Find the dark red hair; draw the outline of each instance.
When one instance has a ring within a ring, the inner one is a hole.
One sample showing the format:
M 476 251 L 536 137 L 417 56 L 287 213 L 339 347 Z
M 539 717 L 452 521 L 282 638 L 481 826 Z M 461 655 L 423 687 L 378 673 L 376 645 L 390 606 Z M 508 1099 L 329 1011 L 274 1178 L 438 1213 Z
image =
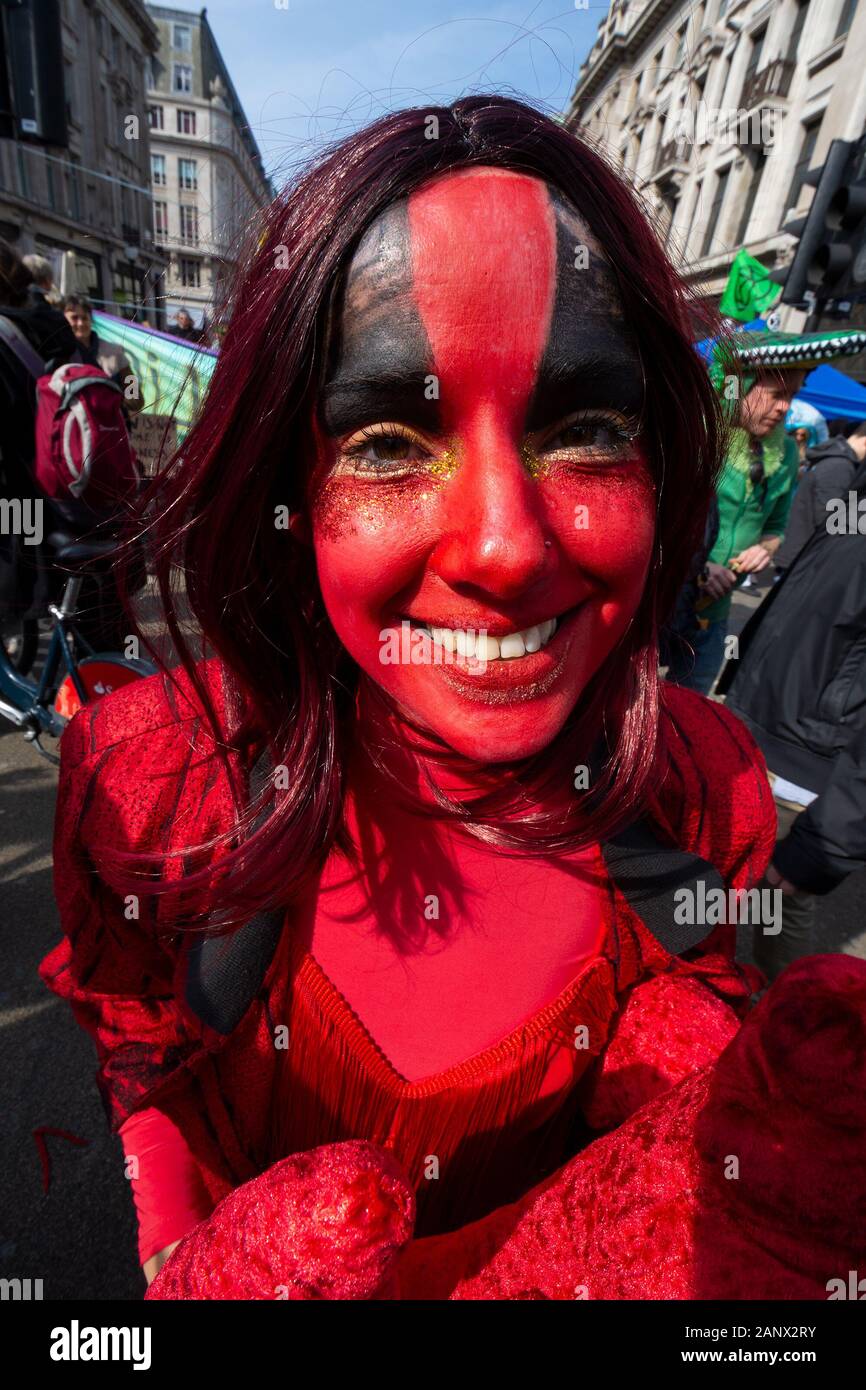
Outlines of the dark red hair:
M 317 158 L 268 208 L 236 287 L 229 324 L 202 415 L 144 503 L 168 634 L 219 739 L 222 733 L 195 660 L 203 652 L 219 657 L 250 714 L 250 729 L 265 730 L 275 761 L 292 770 L 290 790 L 270 794 L 272 814 L 253 832 L 239 807 L 241 833 L 220 874 L 221 919 L 239 921 L 264 903 L 289 902 L 305 875 L 322 861 L 340 829 L 343 786 L 343 735 L 358 670 L 339 644 L 323 608 L 312 550 L 273 524 L 277 506 L 304 509 L 310 414 L 328 343 L 329 314 L 341 277 L 363 232 L 385 208 L 445 172 L 485 164 L 533 175 L 558 188 L 584 218 L 610 258 L 646 374 L 645 440 L 658 494 L 657 549 L 642 601 L 625 636 L 587 689 L 565 731 L 520 774 L 537 781 L 584 761 L 604 731 L 607 755 L 577 830 L 526 820 L 523 841 L 550 849 L 602 837 L 637 814 L 654 764 L 659 729 L 658 625 L 669 612 L 700 541 L 720 451 L 720 419 L 715 394 L 691 343 L 688 291 L 672 268 L 633 191 L 584 139 L 541 113 L 512 99 L 491 95 L 390 114 Z M 477 832 L 506 843 L 515 835 L 495 819 L 495 793 L 489 807 L 474 807 L 470 823 Z M 185 576 L 186 602 L 200 630 L 200 645 L 191 642 L 172 578 L 179 570 Z M 212 873 L 202 867 L 183 880 L 205 907 Z

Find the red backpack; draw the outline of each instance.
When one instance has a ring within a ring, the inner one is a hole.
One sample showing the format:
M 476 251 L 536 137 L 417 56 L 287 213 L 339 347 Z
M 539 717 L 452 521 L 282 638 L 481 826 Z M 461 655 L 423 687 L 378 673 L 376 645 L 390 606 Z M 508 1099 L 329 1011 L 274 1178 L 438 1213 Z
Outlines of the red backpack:
M 98 512 L 118 509 L 135 494 L 140 478 L 121 403 L 122 389 L 98 366 L 67 364 L 46 375 L 43 362 L 16 324 L 0 313 L 0 337 L 36 380 L 35 456 L 34 471 L 36 482 L 47 497 L 58 501 L 77 500 Z
M 83 501 L 97 511 L 116 509 L 135 494 L 140 479 L 121 404 L 122 390 L 101 368 L 68 363 L 37 379 L 37 406 L 35 428 L 35 478 L 41 489 L 50 499 Z

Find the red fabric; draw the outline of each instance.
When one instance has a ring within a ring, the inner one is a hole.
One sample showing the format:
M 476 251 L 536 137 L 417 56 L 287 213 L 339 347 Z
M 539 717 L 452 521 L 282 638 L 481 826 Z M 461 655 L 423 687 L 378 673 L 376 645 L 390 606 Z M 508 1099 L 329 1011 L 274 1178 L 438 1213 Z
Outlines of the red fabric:
M 602 955 L 577 975 L 581 986 L 534 1015 L 535 1031 L 517 1030 L 480 1057 L 483 1065 L 438 1074 L 431 1094 L 418 1094 L 390 1065 L 292 933 L 287 932 L 259 994 L 229 1039 L 213 1036 L 183 1003 L 184 949 L 158 904 L 143 898 L 139 916 L 130 913 L 104 862 L 103 848 L 177 849 L 232 826 L 234 814 L 230 779 L 243 784 L 247 757 L 235 744 L 241 713 L 226 691 L 218 665 L 204 667 L 231 751 L 227 766 L 218 758 L 186 679 L 151 678 L 81 711 L 64 734 L 55 841 L 55 886 L 65 937 L 40 967 L 47 985 L 70 1002 L 78 1019 L 97 1041 L 98 1079 L 115 1128 L 137 1109 L 156 1108 L 182 1132 L 211 1205 L 294 1150 L 345 1139 L 382 1137 L 413 1165 L 412 1183 L 422 1183 L 416 1160 L 439 1150 L 422 1143 L 428 1125 L 438 1132 L 446 1158 L 462 1138 L 461 1174 L 487 1171 L 524 1192 L 552 1156 L 530 1153 L 526 1125 L 552 1057 L 568 1041 L 572 1081 L 606 1047 L 618 1012 L 640 981 L 672 971 L 740 1007 L 750 985 L 724 955 L 732 932 L 718 929 L 707 953 L 691 964 L 672 960 L 607 881 L 608 930 Z M 743 726 L 723 709 L 685 691 L 670 689 L 660 730 L 663 742 L 650 804 L 655 821 L 672 842 L 714 863 L 729 886 L 747 886 L 759 877 L 772 851 L 776 816 L 760 757 Z M 418 1193 L 423 1229 L 434 1231 L 470 1218 L 453 1200 L 430 1194 L 461 1191 L 462 1181 L 424 1182 Z M 288 1052 L 274 1046 L 274 1027 L 288 1019 L 290 1009 L 295 1030 Z M 574 1027 L 588 1018 L 590 1047 L 574 1050 Z M 348 1051 L 359 1067 L 344 1084 L 337 1073 Z M 557 1124 L 569 1120 L 568 1107 L 559 1107 Z M 305 1048 L 294 1046 L 307 1028 Z
M 385 780 L 358 748 L 374 746 L 382 750 L 398 786 L 428 809 L 435 803 L 426 776 L 467 797 L 484 789 L 468 767 L 444 767 L 408 748 L 421 742 L 393 715 L 385 716 L 374 701 L 362 697 L 346 806 L 346 826 L 357 853 L 357 864 L 335 850 L 315 883 L 292 911 L 293 929 L 400 1076 L 409 1081 L 435 1076 L 493 1046 L 561 994 L 599 950 L 609 926 L 605 909 L 605 871 L 598 846 L 559 857 L 513 856 L 396 799 L 394 781 Z M 561 1067 L 541 1091 L 554 1092 L 571 1079 Z
M 866 1129 L 866 962 L 842 956 L 804 958 L 781 976 L 716 1060 L 636 1111 L 629 1121 L 593 1144 L 522 1200 L 460 1230 L 407 1245 L 411 1191 L 388 1156 L 363 1146 L 364 1208 L 355 1199 L 359 1159 L 352 1145 L 323 1148 L 280 1165 L 235 1193 L 186 1239 L 150 1288 L 149 1298 L 395 1297 L 406 1299 L 826 1299 L 831 1288 L 858 1267 L 866 1241 L 866 1172 L 862 1160 Z M 323 1279 L 321 1242 L 333 1263 Z
M 126 1169 L 132 1188 L 138 1222 L 140 1260 L 142 1264 L 172 1243 L 180 1239 L 210 1213 L 212 1205 L 203 1186 L 194 1157 L 176 1125 L 157 1109 L 145 1109 L 135 1113 L 126 1120 L 119 1130 L 126 1161 Z
M 411 1186 L 391 1157 L 367 1143 L 347 1143 L 293 1156 L 276 1164 L 263 1175 L 235 1190 L 176 1250 L 148 1290 L 148 1298 L 335 1300 L 397 1297 L 397 1259 L 412 1236 L 414 1201 Z

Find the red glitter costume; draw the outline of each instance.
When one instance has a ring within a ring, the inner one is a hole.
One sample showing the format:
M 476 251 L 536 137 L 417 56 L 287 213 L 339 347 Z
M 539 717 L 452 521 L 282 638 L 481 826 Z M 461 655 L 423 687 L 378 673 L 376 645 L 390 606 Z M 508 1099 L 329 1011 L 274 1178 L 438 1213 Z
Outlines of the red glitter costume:
M 156 1112 L 175 1124 L 194 1160 L 197 1181 L 188 1224 L 287 1155 L 360 1138 L 391 1151 L 406 1174 L 417 1204 L 416 1235 L 448 1231 L 521 1197 L 575 1152 L 574 1125 L 608 1130 L 715 1059 L 734 1038 L 754 981 L 728 958 L 731 928 L 716 928 L 693 961 L 670 956 L 608 878 L 603 945 L 560 992 L 496 1044 L 433 1077 L 410 1083 L 399 1076 L 288 922 L 263 982 L 240 1023 L 228 1036 L 217 1035 L 190 1009 L 182 989 L 188 944 L 160 933 L 160 905 L 131 921 L 99 865 L 106 844 L 139 849 L 179 848 L 192 825 L 201 839 L 229 826 L 232 814 L 227 779 L 182 675 L 179 689 L 157 676 L 81 712 L 65 736 L 56 843 L 56 890 L 66 937 L 41 967 L 46 984 L 70 1001 L 80 1023 L 95 1037 L 100 1060 L 99 1083 L 116 1128 L 132 1115 Z M 755 883 L 772 849 L 774 812 L 759 757 L 740 724 L 718 706 L 675 688 L 666 689 L 658 779 L 651 795 L 650 815 L 666 839 L 714 864 L 731 888 Z M 233 714 L 214 663 L 207 676 L 230 739 Z M 558 1065 L 555 1113 L 528 1127 Z M 433 1154 L 447 1180 L 429 1181 L 424 1165 Z M 287 1024 L 290 1047 L 275 1049 L 274 1029 Z M 587 1026 L 587 1046 L 574 1047 L 579 1026 Z M 697 762 L 692 747 L 711 750 Z

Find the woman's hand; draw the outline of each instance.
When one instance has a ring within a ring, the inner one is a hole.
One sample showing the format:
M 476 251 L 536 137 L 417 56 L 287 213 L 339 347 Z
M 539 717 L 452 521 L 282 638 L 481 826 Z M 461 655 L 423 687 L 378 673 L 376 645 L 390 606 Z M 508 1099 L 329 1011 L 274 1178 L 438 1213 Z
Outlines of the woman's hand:
M 771 557 L 769 550 L 763 543 L 758 543 L 742 551 L 731 563 L 739 575 L 760 572 L 769 565 Z
M 152 1257 L 165 1263 L 145 1295 L 149 1299 L 363 1300 L 396 1297 L 398 1257 L 413 1235 L 415 1205 L 413 1188 L 391 1154 L 363 1141 L 351 1141 L 294 1154 L 234 1190 L 178 1244 Z
M 707 578 L 702 581 L 701 587 L 704 593 L 714 600 L 724 598 L 735 585 L 736 577 L 726 566 L 708 562 L 706 566 Z

